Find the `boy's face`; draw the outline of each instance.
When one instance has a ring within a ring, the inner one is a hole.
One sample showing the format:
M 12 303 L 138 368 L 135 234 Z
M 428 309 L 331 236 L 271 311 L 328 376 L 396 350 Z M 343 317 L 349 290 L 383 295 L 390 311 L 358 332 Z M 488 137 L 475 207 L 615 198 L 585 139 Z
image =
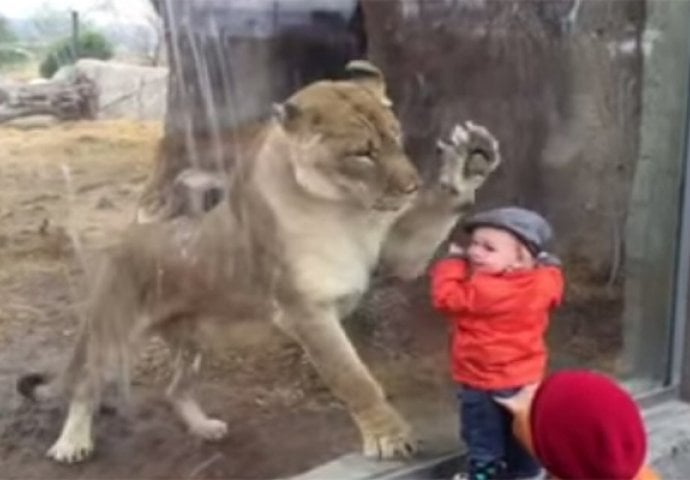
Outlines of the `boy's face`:
M 487 273 L 500 273 L 505 271 L 526 268 L 531 264 L 531 255 L 522 243 L 512 234 L 504 230 L 491 227 L 478 227 L 472 231 L 470 243 L 467 250 L 467 256 L 474 270 Z

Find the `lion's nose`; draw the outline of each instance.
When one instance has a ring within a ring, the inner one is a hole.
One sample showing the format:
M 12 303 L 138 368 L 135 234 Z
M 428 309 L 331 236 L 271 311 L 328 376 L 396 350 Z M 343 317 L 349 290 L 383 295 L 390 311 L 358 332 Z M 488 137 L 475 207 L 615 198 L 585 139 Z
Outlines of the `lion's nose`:
M 394 156 L 389 163 L 385 165 L 386 177 L 386 190 L 388 194 L 397 195 L 404 195 L 411 194 L 418 190 L 421 186 L 421 179 L 414 165 L 404 156 Z
M 412 168 L 405 170 L 399 174 L 395 180 L 395 189 L 401 193 L 406 194 L 410 194 L 416 192 L 420 187 L 421 181 L 416 171 Z
M 401 192 L 405 194 L 410 194 L 416 192 L 420 187 L 419 182 L 417 178 L 416 178 L 412 180 L 403 185 L 401 189 Z

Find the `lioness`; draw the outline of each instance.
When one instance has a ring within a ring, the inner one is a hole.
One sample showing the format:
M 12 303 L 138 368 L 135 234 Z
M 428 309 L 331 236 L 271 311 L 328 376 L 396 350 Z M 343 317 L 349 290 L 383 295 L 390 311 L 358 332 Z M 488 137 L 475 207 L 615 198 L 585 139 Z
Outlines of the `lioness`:
M 369 63 L 355 62 L 349 80 L 316 82 L 298 91 L 280 107 L 277 115 L 262 129 L 260 145 L 253 158 L 235 165 L 220 203 L 205 213 L 132 224 L 117 245 L 108 250 L 92 281 L 83 326 L 64 378 L 72 397 L 61 434 L 47 454 L 59 462 L 83 461 L 93 450 L 92 418 L 99 403 L 105 369 L 115 363 L 125 381 L 133 347 L 140 338 L 154 333 L 165 339 L 174 353 L 176 373 L 166 393 L 175 410 L 192 433 L 210 441 L 226 435 L 226 423 L 207 416 L 194 398 L 192 383 L 200 363 L 199 330 L 206 322 L 260 321 L 268 318 L 302 346 L 325 382 L 346 405 L 362 434 L 364 455 L 378 459 L 411 454 L 415 448 L 408 425 L 386 399 L 383 390 L 360 359 L 339 322 L 358 304 L 376 268 L 405 279 L 418 276 L 467 206 L 474 202 L 475 192 L 499 163 L 498 143 L 487 130 L 470 122 L 454 128 L 448 140 L 437 143 L 440 166 L 438 179 L 422 187 L 418 172 L 404 153 L 400 125 L 390 107 L 381 73 Z M 21 378 L 19 388 L 28 397 L 43 378 L 34 376 Z

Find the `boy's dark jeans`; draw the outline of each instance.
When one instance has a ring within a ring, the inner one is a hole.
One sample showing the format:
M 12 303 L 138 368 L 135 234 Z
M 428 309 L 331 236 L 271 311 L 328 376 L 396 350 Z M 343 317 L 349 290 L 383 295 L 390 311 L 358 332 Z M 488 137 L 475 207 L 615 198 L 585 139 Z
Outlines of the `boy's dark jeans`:
M 496 390 L 479 390 L 462 384 L 456 393 L 460 406 L 462 424 L 461 435 L 468 448 L 468 461 L 470 478 L 474 478 L 473 470 L 489 464 L 505 466 L 500 478 L 528 478 L 538 475 L 541 470 L 541 466 L 519 443 L 512 433 L 512 417 L 506 410 L 495 402 L 491 397 L 509 397 L 515 394 L 521 388 L 516 388 Z

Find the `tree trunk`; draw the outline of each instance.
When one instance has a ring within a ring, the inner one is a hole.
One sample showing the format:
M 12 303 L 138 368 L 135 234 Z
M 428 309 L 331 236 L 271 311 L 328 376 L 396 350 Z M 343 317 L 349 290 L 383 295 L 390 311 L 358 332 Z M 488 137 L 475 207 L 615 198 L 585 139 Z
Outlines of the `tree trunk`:
M 155 162 L 156 172 L 146 185 L 141 204 L 151 217 L 155 217 L 160 207 L 172 193 L 171 188 L 178 174 L 189 167 L 212 172 L 230 170 L 241 147 L 243 132 L 253 130 L 252 125 L 260 123 L 270 115 L 272 103 L 282 101 L 299 88 L 315 80 L 339 77 L 349 59 L 365 57 L 366 45 L 362 19 L 356 0 L 326 1 L 301 3 L 290 0 L 276 0 L 262 8 L 248 8 L 223 0 L 206 0 L 197 2 L 151 1 L 163 20 L 170 71 L 168 86 L 168 107 L 165 124 L 165 137 L 161 143 Z

